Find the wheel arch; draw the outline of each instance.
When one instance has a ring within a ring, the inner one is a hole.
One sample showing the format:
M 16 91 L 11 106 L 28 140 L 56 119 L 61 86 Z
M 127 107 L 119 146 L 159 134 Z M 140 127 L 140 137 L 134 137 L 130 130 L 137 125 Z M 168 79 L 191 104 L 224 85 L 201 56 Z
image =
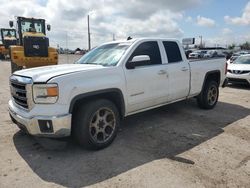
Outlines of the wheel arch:
M 78 106 L 87 101 L 91 100 L 100 99 L 98 98 L 110 100 L 112 102 L 116 105 L 121 117 L 123 118 L 125 115 L 125 105 L 124 98 L 123 94 L 121 90 L 117 88 L 110 88 L 112 89 L 107 89 L 90 92 L 86 93 L 80 94 L 76 96 L 71 100 L 69 109 L 69 113 L 73 114 L 74 110 L 75 110 L 79 107 Z
M 208 80 L 213 80 L 217 82 L 219 87 L 220 83 L 221 77 L 221 73 L 220 70 L 214 70 L 212 71 L 207 72 L 204 78 L 203 85 L 202 84 L 202 89 L 201 91 L 204 89 L 205 85 Z
M 211 71 L 206 74 L 204 79 L 202 89 L 200 93 L 197 97 L 197 101 L 200 108 L 205 109 L 212 109 L 217 104 L 219 92 L 218 87 L 220 83 L 220 71 L 216 70 L 215 71 Z M 208 99 L 208 88 L 211 81 L 213 81 L 217 83 L 217 95 L 214 103 L 213 104 L 209 104 Z

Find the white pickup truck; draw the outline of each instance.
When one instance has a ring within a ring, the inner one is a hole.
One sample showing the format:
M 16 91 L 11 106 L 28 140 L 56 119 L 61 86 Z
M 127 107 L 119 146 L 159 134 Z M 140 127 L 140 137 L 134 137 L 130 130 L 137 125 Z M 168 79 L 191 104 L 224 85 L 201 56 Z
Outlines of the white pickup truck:
M 63 137 L 71 135 L 83 146 L 90 149 L 100 149 L 109 145 L 115 139 L 120 122 L 123 117 L 178 101 L 187 99 L 192 97 L 196 97 L 200 107 L 204 109 L 212 109 L 217 103 L 219 92 L 218 87 L 225 81 L 225 75 L 227 71 L 225 59 L 211 59 L 189 62 L 186 58 L 183 48 L 177 40 L 167 39 L 143 38 L 145 39 L 136 39 L 106 43 L 92 50 L 73 64 L 50 66 L 28 69 L 15 72 L 10 78 L 11 98 L 9 102 L 9 111 L 12 121 L 17 124 L 19 128 L 32 135 L 51 137 Z

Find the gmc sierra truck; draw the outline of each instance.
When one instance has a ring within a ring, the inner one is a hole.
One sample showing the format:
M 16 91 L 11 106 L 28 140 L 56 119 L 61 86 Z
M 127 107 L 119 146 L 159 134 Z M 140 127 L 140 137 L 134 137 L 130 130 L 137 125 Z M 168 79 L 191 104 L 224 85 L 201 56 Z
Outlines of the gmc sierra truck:
M 104 44 L 92 50 L 73 64 L 57 65 L 28 69 L 15 72 L 10 78 L 11 99 L 9 102 L 9 111 L 11 119 L 21 129 L 32 135 L 50 137 L 63 137 L 72 135 L 77 141 L 81 145 L 89 149 L 100 149 L 110 145 L 116 136 L 121 119 L 130 115 L 178 101 L 196 97 L 199 107 L 206 109 L 212 109 L 216 105 L 219 94 L 219 87 L 223 84 L 227 70 L 225 59 L 208 59 L 191 62 L 187 60 L 183 49 L 181 45 L 177 40 L 169 39 L 143 38 L 145 39 L 133 39 L 125 41 L 117 41 Z

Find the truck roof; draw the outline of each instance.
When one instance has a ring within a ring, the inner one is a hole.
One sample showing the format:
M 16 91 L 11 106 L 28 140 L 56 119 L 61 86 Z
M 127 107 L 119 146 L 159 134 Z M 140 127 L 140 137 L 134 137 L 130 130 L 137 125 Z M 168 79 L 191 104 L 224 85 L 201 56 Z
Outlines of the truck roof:
M 124 43 L 129 42 L 133 43 L 137 41 L 141 41 L 152 40 L 161 40 L 172 41 L 179 42 L 177 39 L 173 38 L 165 38 L 149 37 L 145 37 L 141 38 L 133 38 L 129 40 L 120 40 L 103 43 L 105 44 L 120 43 Z

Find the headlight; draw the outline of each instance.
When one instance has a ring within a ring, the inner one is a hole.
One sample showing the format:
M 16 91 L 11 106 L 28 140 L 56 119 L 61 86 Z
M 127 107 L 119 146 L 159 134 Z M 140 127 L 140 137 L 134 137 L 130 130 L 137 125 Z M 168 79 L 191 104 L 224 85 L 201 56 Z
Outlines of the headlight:
M 50 104 L 55 103 L 57 101 L 59 93 L 58 85 L 56 84 L 34 84 L 33 87 L 33 99 L 35 103 Z

